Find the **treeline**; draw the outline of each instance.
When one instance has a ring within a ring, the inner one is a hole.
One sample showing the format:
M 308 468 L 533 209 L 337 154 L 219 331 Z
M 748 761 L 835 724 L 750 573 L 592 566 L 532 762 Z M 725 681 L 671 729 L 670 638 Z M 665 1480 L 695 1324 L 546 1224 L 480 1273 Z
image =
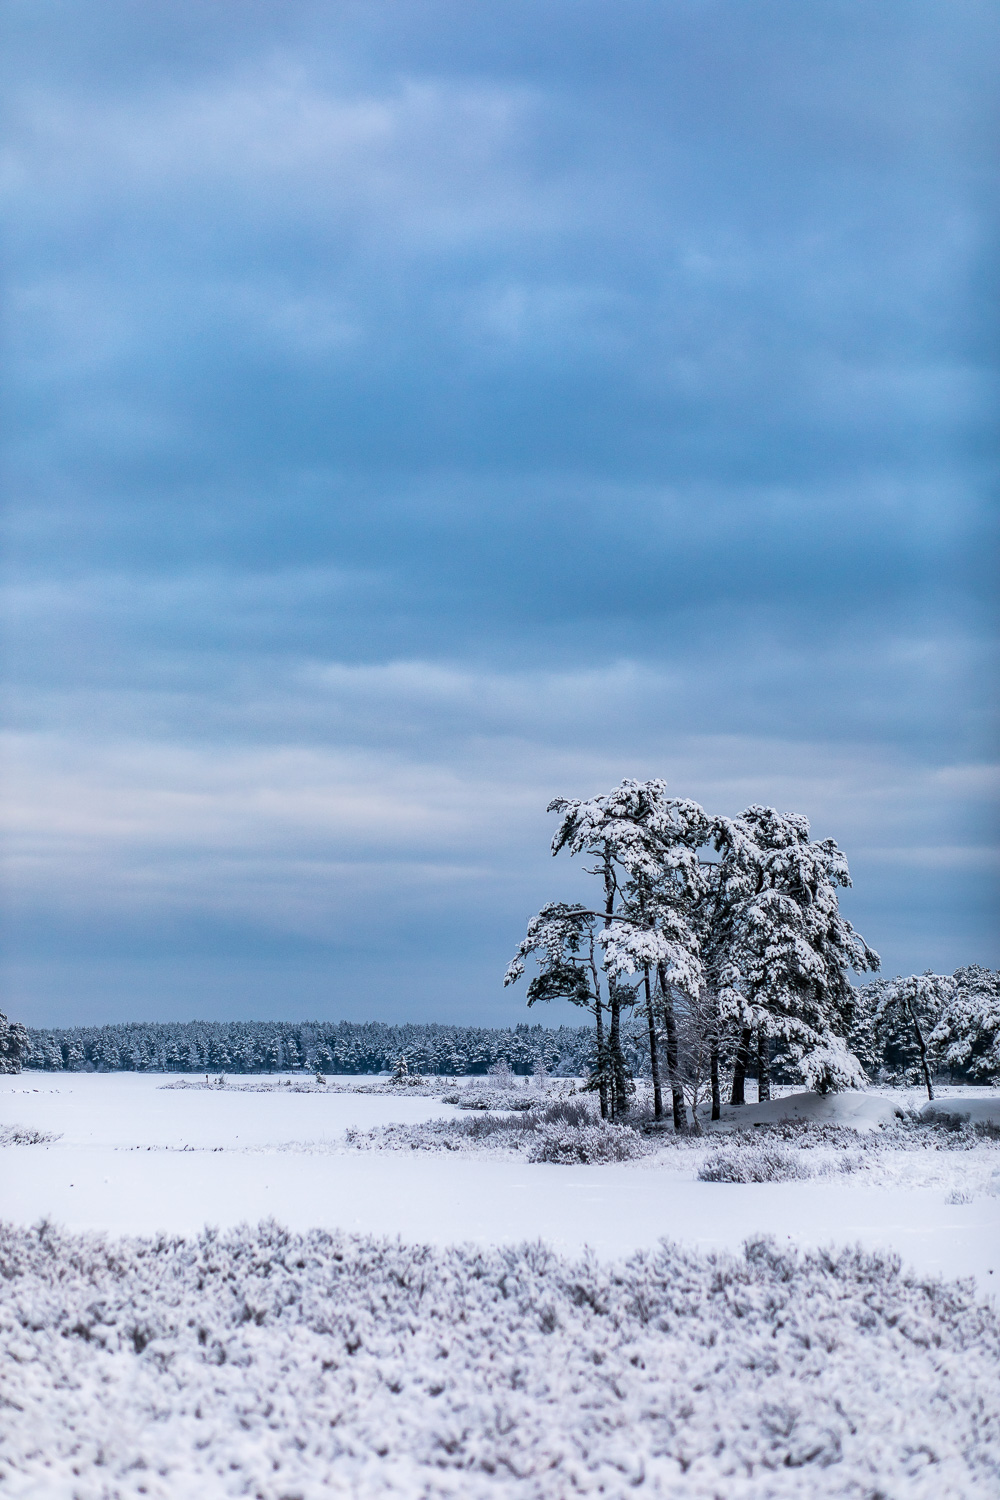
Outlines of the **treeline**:
M 503 1061 L 517 1074 L 530 1075 L 540 1066 L 555 1075 L 582 1076 L 593 1067 L 593 1035 L 586 1027 L 546 1027 L 524 1024 L 511 1029 L 462 1027 L 429 1024 L 393 1026 L 374 1022 L 193 1022 L 185 1023 L 140 1023 L 44 1030 L 30 1028 L 22 1062 L 25 1068 L 49 1071 L 114 1071 L 248 1074 L 305 1070 L 327 1074 L 376 1074 L 394 1071 L 400 1057 L 405 1057 L 409 1072 L 444 1075 L 482 1074 Z
M 522 1077 L 541 1067 L 554 1076 L 585 1077 L 594 1073 L 597 1058 L 593 1029 L 522 1024 L 512 1028 L 480 1028 L 428 1024 L 396 1026 L 373 1022 L 192 1022 L 186 1023 L 140 1023 L 24 1031 L 19 1063 L 26 1068 L 48 1071 L 114 1071 L 248 1074 L 307 1070 L 331 1075 L 392 1073 L 403 1056 L 409 1072 L 439 1075 L 483 1074 L 502 1061 Z M 925 1060 L 932 1076 L 955 1082 L 989 1083 L 1000 1080 L 1000 973 L 970 965 L 949 976 L 928 975 L 873 982 L 856 990 L 848 1042 L 872 1082 L 913 1085 L 922 1081 Z M 633 1016 L 621 1026 L 625 1067 L 631 1077 L 649 1077 L 652 1067 L 643 1018 Z M 798 1074 L 777 1049 L 771 1058 L 771 1073 L 777 1082 L 793 1082 Z M 681 1037 L 679 1067 L 691 1070 L 683 997 L 678 997 Z M 747 1064 L 747 1076 L 756 1077 L 756 1058 Z

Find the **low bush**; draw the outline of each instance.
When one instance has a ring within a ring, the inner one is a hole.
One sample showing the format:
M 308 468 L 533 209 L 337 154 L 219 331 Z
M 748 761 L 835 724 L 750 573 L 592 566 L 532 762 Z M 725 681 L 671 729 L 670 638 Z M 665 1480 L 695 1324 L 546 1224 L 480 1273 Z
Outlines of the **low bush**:
M 577 1127 L 595 1124 L 597 1117 L 596 1106 L 587 1100 L 575 1098 L 555 1101 L 537 1112 L 537 1122 L 542 1125 L 561 1124 Z
M 129 1500 L 360 1496 L 391 1500 L 551 1500 L 561 1497 L 781 1500 L 986 1500 L 1000 1493 L 1000 1326 L 968 1284 L 915 1280 L 890 1255 L 852 1250 L 800 1253 L 758 1239 L 739 1256 L 701 1253 L 665 1243 L 618 1264 L 560 1257 L 541 1244 L 436 1248 L 321 1231 L 293 1235 L 273 1223 L 198 1236 L 116 1240 L 0 1225 L 0 1328 L 7 1357 L 0 1365 L 4 1436 L 0 1489 L 12 1495 Z
M 577 1164 L 596 1164 L 626 1161 L 643 1155 L 645 1150 L 642 1140 L 637 1131 L 629 1126 L 602 1124 L 575 1125 L 564 1123 L 541 1124 L 530 1140 L 528 1146 L 528 1160 L 536 1163 Z
M 0 1125 L 0 1146 L 48 1144 L 60 1138 L 57 1134 L 36 1129 L 32 1127 L 15 1125 Z
M 479 1111 L 528 1112 L 537 1102 L 537 1097 L 533 1097 L 525 1090 L 505 1091 L 487 1088 L 467 1087 L 441 1095 L 442 1102 L 455 1105 L 461 1109 Z
M 746 1183 L 780 1182 L 806 1178 L 812 1175 L 811 1167 L 796 1154 L 772 1145 L 754 1143 L 739 1144 L 717 1153 L 703 1164 L 697 1174 L 699 1180 L 709 1182 Z

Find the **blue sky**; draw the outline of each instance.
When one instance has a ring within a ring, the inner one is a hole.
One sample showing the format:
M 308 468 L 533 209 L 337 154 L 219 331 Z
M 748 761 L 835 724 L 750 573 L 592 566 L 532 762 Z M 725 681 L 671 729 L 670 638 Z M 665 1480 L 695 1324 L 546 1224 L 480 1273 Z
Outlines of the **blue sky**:
M 806 815 L 847 850 L 856 882 L 844 905 L 891 973 L 1000 960 L 996 918 L 996 377 L 995 8 L 984 3 L 685 0 L 358 3 L 8 0 L 5 10 L 5 793 L 7 825 L 4 1008 L 35 1024 L 169 1017 L 314 1016 L 505 1023 L 525 1018 L 523 995 L 500 989 L 504 964 L 542 900 L 578 894 L 582 877 L 547 854 L 552 796 L 598 793 L 626 775 L 655 775 L 719 813 L 762 800 Z

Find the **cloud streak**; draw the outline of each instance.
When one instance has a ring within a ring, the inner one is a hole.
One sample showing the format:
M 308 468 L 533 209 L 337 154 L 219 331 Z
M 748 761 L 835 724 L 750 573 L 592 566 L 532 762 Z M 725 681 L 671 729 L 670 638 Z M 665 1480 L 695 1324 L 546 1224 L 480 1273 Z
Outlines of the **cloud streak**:
M 986 322 L 996 221 L 987 166 L 996 19 L 978 3 L 839 4 L 662 4 L 512 3 L 487 12 L 427 0 L 391 17 L 373 6 L 129 4 L 80 13 L 54 1 L 11 9 L 5 194 L 8 207 L 6 533 L 9 993 L 29 1020 L 158 1013 L 332 1013 L 511 1018 L 499 971 L 530 909 L 577 878 L 547 862 L 546 801 L 649 773 L 723 811 L 760 799 L 804 811 L 853 855 L 852 915 L 893 968 L 995 961 L 995 728 L 987 708 L 995 675 L 995 333 Z

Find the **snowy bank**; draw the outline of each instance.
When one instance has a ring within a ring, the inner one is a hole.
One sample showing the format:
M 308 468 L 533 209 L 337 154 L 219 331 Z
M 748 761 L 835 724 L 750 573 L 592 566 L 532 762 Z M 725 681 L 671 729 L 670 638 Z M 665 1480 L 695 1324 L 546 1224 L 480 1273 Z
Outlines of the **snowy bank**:
M 741 1256 L 708 1256 L 664 1243 L 617 1266 L 560 1258 L 542 1246 L 442 1250 L 317 1231 L 295 1236 L 271 1224 L 189 1239 L 105 1240 L 0 1226 L 0 1317 L 7 1356 L 2 1373 L 6 1436 L 0 1479 L 7 1495 L 123 1500 L 252 1495 L 264 1500 L 326 1500 L 330 1495 L 445 1500 L 551 1500 L 570 1495 L 669 1496 L 673 1500 L 840 1500 L 879 1493 L 900 1500 L 992 1500 L 1000 1483 L 1000 1332 L 996 1316 L 959 1285 L 920 1281 L 901 1273 L 895 1258 L 849 1251 L 803 1255 L 757 1240 Z
M 750 1127 L 757 1124 L 775 1124 L 785 1120 L 800 1120 L 845 1126 L 860 1131 L 875 1130 L 899 1117 L 904 1112 L 898 1103 L 885 1095 L 871 1092 L 850 1090 L 838 1093 L 820 1094 L 808 1091 L 790 1094 L 759 1103 L 740 1106 L 722 1105 L 722 1119 L 715 1122 L 709 1121 L 707 1105 L 703 1122 L 705 1129 L 722 1132 Z
M 956 1117 L 974 1124 L 988 1124 L 1000 1127 L 1000 1096 L 981 1095 L 972 1097 L 952 1098 L 942 1098 L 927 1102 L 919 1111 L 920 1118 L 927 1121 L 944 1120 Z

